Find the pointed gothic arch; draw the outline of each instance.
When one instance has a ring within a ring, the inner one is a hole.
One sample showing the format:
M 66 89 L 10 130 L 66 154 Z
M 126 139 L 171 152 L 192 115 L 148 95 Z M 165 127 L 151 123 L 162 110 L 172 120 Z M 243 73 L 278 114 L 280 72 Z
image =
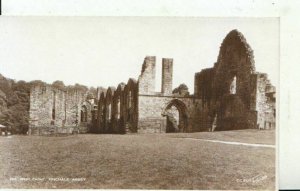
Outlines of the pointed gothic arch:
M 178 99 L 173 99 L 165 106 L 161 115 L 166 117 L 166 133 L 179 132 L 187 132 L 188 130 L 188 117 L 187 108 L 185 104 L 181 101 Z

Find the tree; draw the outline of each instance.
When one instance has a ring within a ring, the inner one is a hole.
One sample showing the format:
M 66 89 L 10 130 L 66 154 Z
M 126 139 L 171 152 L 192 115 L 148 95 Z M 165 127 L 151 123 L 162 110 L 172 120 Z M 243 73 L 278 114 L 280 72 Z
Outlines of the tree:
M 184 84 L 181 84 L 171 92 L 174 94 L 178 94 L 184 96 L 188 96 L 189 95 L 189 91 L 187 85 L 183 83 Z
M 95 98 L 93 93 L 89 92 L 88 91 L 86 98 L 88 100 Z
M 24 81 L 19 81 L 17 82 L 13 80 L 9 79 L 7 79 L 2 76 L 0 80 L 1 87 L 2 91 L 6 94 L 5 98 L 2 98 L 6 105 L 6 106 L 2 111 L 0 114 L 0 123 L 7 126 L 12 128 L 11 129 L 12 133 L 26 133 L 28 129 L 29 123 L 29 109 L 30 89 L 31 83 L 27 83 Z M 39 81 L 37 81 L 33 83 L 42 83 Z
M 88 91 L 88 87 L 77 83 L 73 86 L 71 86 L 72 88 L 78 91 L 80 91 L 84 92 Z
M 87 100 L 88 100 L 92 99 L 97 98 L 97 89 L 93 87 L 90 87 L 87 94 Z
M 64 83 L 62 81 L 56 80 L 58 81 L 54 81 L 52 84 L 52 87 L 55 88 L 62 90 L 66 90 L 64 89 L 66 88 Z
M 46 83 L 40 80 L 33 80 L 35 81 L 31 81 L 29 82 L 30 86 L 39 86 L 37 85 L 41 86 L 46 85 Z

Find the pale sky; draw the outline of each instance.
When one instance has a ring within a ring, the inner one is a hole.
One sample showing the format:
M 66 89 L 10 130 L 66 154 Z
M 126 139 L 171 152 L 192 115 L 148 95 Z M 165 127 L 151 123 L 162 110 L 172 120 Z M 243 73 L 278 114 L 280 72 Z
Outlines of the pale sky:
M 89 86 L 100 87 L 116 86 L 121 82 L 126 82 L 131 77 L 137 79 L 140 73 L 143 61 L 145 56 L 156 56 L 156 90 L 160 92 L 162 58 L 173 58 L 173 89 L 181 83 L 187 84 L 191 93 L 193 93 L 194 85 L 194 74 L 205 68 L 212 67 L 217 60 L 220 45 L 225 37 L 231 30 L 236 29 L 243 33 L 248 42 L 254 51 L 255 66 L 257 71 L 268 73 L 269 77 L 274 85 L 278 85 L 279 53 L 279 18 L 214 18 L 180 17 L 5 17 L 1 16 L 0 21 L 0 74 L 13 79 L 29 81 L 34 80 L 40 80 L 50 83 L 56 80 L 61 80 L 67 85 L 78 83 Z

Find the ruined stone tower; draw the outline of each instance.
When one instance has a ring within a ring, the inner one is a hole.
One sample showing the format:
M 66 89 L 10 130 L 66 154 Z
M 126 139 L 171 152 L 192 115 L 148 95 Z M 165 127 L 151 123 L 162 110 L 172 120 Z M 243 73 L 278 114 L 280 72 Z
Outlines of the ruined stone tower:
M 172 87 L 173 69 L 173 59 L 165 58 L 163 58 L 162 61 L 162 81 L 161 90 L 162 94 L 167 95 L 171 95 L 172 93 Z
M 156 62 L 156 57 L 154 56 L 147 56 L 144 60 L 142 67 L 141 75 L 139 77 L 139 93 L 142 94 L 154 94 L 155 90 L 155 76 L 156 72 L 155 68 Z

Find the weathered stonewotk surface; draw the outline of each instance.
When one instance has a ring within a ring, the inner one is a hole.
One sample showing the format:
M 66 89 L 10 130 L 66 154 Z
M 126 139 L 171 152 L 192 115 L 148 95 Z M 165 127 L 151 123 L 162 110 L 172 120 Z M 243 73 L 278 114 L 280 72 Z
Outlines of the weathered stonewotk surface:
M 274 129 L 276 118 L 276 93 L 275 88 L 267 78 L 267 74 L 256 72 L 255 67 L 253 51 L 243 35 L 238 30 L 232 30 L 224 39 L 221 45 L 218 58 L 214 66 L 195 73 L 194 94 L 190 95 L 186 86 L 182 84 L 184 89 L 176 93 L 172 90 L 173 70 L 173 58 L 162 58 L 162 77 L 161 92 L 155 92 L 156 70 L 156 56 L 145 57 L 138 80 L 131 78 L 125 83 L 118 84 L 116 88 L 111 86 L 107 90 L 99 87 L 94 99 L 87 99 L 87 92 L 76 92 L 64 91 L 48 86 L 37 86 L 31 89 L 30 104 L 31 132 L 35 129 L 48 129 L 45 127 L 56 127 L 57 131 L 73 131 L 78 127 L 86 127 L 80 132 L 105 133 L 157 133 L 213 131 L 240 129 Z M 80 121 L 75 125 L 74 121 Z
M 227 130 L 234 129 L 255 128 L 266 129 L 275 128 L 275 88 L 270 83 L 266 76 L 255 71 L 253 51 L 242 34 L 236 30 L 232 30 L 225 38 L 220 48 L 218 59 L 213 68 L 205 69 L 195 75 L 195 95 L 203 100 L 204 105 L 207 105 L 204 111 L 208 113 L 206 118 L 210 118 L 210 123 L 212 123 L 212 118 L 217 118 L 217 125 L 216 130 Z
M 156 65 L 156 57 L 154 56 L 147 56 L 144 60 L 144 64 L 143 62 L 141 73 L 138 79 L 139 83 L 139 93 L 142 94 L 153 94 L 155 91 L 155 79 L 156 69 L 155 71 Z
M 32 87 L 30 93 L 30 109 L 29 114 L 30 118 L 29 125 L 29 134 L 49 134 L 53 132 L 60 133 L 71 133 L 74 131 L 87 132 L 87 128 L 88 124 L 92 122 L 92 111 L 94 106 L 93 100 L 86 100 L 87 92 L 83 92 L 75 90 L 62 90 L 54 87 L 50 85 L 44 84 L 46 85 L 37 85 Z
M 171 95 L 173 89 L 172 89 L 173 71 L 173 59 L 171 59 L 163 58 L 162 63 L 162 77 L 161 92 L 166 95 Z

